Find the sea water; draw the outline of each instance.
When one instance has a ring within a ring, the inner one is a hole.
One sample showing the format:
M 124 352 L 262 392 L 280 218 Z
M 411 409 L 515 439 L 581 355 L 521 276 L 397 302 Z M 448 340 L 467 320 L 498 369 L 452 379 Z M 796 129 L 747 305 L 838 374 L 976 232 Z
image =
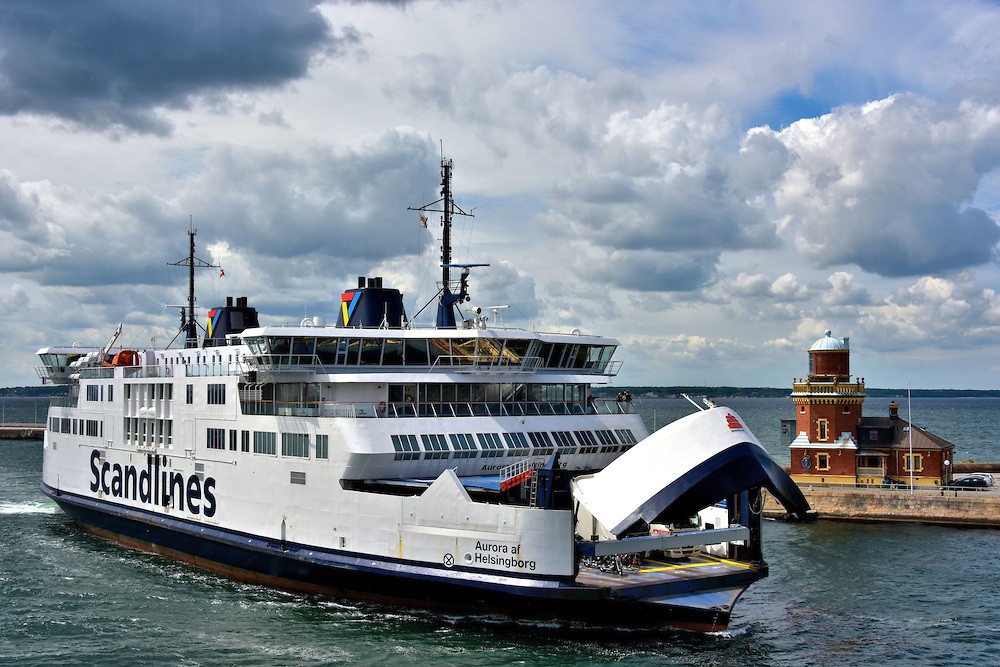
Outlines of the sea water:
M 709 636 L 678 632 L 599 632 L 584 626 L 562 627 L 557 624 L 498 624 L 479 618 L 409 612 L 341 602 L 239 583 L 156 556 L 130 550 L 85 534 L 40 493 L 41 442 L 0 440 L 0 664 L 33 665 L 383 665 L 416 664 L 465 666 L 615 664 L 642 665 L 980 665 L 1000 662 L 1000 607 L 994 581 L 1000 573 L 1000 531 L 908 525 L 819 522 L 807 525 L 764 522 L 765 553 L 772 576 L 754 585 L 737 604 L 730 630 Z M 956 443 L 956 460 L 1000 460 L 992 434 L 1000 432 L 1000 399 L 913 399 L 913 421 Z M 776 419 L 793 416 L 789 399 L 728 399 L 717 401 L 736 410 L 777 459 L 787 462 Z M 638 399 L 636 406 L 651 427 L 654 416 L 659 426 L 694 409 L 682 399 Z M 865 414 L 882 414 L 878 399 L 868 399 Z

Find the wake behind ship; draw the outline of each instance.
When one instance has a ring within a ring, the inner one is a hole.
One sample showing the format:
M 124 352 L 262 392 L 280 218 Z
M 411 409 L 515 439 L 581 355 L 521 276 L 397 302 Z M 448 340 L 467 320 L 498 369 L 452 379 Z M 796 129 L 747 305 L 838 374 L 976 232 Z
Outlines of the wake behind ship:
M 470 266 L 451 262 L 451 217 L 466 214 L 452 201 L 450 160 L 441 160 L 442 199 L 415 210 L 442 213 L 442 274 L 435 327 L 422 329 L 408 319 L 400 292 L 371 277 L 343 292 L 335 326 L 315 317 L 294 326 L 263 326 L 245 296 L 209 311 L 205 336 L 199 336 L 194 313 L 194 231 L 189 232 L 189 305 L 183 324 L 184 348 L 132 350 L 69 347 L 40 349 L 42 381 L 70 384 L 70 396 L 52 400 L 45 436 L 41 488 L 88 532 L 245 581 L 384 604 L 418 606 L 476 615 L 575 620 L 615 626 L 676 627 L 710 632 L 727 628 L 734 602 L 751 583 L 768 575 L 761 544 L 760 488 L 768 488 L 792 512 L 803 516 L 808 504 L 735 412 L 722 407 L 698 412 L 650 434 L 629 401 L 594 399 L 593 390 L 608 385 L 619 369 L 614 338 L 505 328 L 499 319 L 460 311 L 469 296 Z

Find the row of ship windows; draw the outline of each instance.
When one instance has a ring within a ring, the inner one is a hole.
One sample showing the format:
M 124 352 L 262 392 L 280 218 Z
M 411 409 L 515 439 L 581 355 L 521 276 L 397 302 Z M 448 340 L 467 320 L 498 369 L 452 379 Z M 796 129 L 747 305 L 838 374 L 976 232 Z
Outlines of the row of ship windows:
M 209 449 L 238 451 L 269 455 L 277 455 L 277 433 L 229 429 L 227 438 L 226 429 L 209 427 L 206 433 L 206 445 Z M 308 434 L 292 433 L 281 433 L 281 456 L 286 457 L 310 458 L 310 442 Z M 318 459 L 329 459 L 329 435 L 315 435 L 315 446 L 314 457 Z
M 166 383 L 130 383 L 125 385 L 125 400 L 135 399 L 144 404 L 159 400 L 173 400 L 172 384 Z M 207 385 L 206 403 L 210 405 L 224 405 L 226 401 L 226 385 L 222 383 L 213 383 Z M 185 400 L 186 404 L 194 404 L 194 384 L 186 384 Z M 88 386 L 88 400 L 98 400 L 89 398 L 92 389 L 96 389 L 96 386 Z M 109 402 L 111 399 L 111 388 L 109 385 L 108 390 Z
M 103 422 L 98 420 L 73 419 L 69 418 L 49 417 L 49 430 L 53 433 L 60 433 L 93 437 L 103 437 Z
M 563 455 L 622 452 L 628 449 L 637 441 L 630 428 L 590 431 L 519 432 L 495 433 L 477 433 L 474 439 L 472 434 L 424 434 L 420 435 L 404 434 L 391 436 L 396 460 L 482 458 L 550 455 L 557 450 Z
M 557 450 L 565 455 L 578 454 L 611 453 L 625 451 L 635 444 L 636 439 L 631 430 L 622 428 L 613 430 L 512 433 L 477 433 L 474 438 L 472 434 L 424 434 L 419 436 L 408 434 L 391 435 L 396 460 L 484 458 L 549 455 Z M 209 427 L 206 431 L 206 445 L 208 449 L 250 452 L 268 455 L 278 455 L 278 434 L 271 432 L 229 430 Z M 311 453 L 309 434 L 291 433 L 280 433 L 281 456 L 289 457 L 329 459 L 329 435 L 315 435 L 315 449 Z

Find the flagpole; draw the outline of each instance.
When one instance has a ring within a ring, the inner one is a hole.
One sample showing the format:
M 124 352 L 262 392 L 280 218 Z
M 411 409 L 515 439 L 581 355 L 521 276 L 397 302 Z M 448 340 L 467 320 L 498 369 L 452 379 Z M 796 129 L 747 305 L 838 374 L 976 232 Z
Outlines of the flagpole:
M 909 452 L 910 492 L 912 496 L 914 491 L 913 487 L 914 481 L 913 469 L 914 467 L 912 441 L 912 433 L 913 427 L 912 420 L 911 397 L 910 383 L 908 380 L 908 388 L 907 393 L 908 401 L 908 420 Z

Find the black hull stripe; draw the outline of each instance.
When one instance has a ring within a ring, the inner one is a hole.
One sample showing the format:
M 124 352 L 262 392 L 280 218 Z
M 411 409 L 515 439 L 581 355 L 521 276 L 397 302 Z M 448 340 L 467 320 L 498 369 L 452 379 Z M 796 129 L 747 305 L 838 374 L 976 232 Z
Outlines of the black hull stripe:
M 571 580 L 503 576 L 419 566 L 386 559 L 336 553 L 263 539 L 73 494 L 60 493 L 42 483 L 42 490 L 88 532 L 126 545 L 181 561 L 225 576 L 279 588 L 354 600 L 490 616 L 576 620 L 617 627 L 673 627 L 701 631 L 719 631 L 728 627 L 730 610 L 693 608 L 679 604 L 631 599 L 601 588 L 578 585 Z M 734 586 L 747 586 L 759 577 L 748 571 L 747 576 L 727 583 Z

